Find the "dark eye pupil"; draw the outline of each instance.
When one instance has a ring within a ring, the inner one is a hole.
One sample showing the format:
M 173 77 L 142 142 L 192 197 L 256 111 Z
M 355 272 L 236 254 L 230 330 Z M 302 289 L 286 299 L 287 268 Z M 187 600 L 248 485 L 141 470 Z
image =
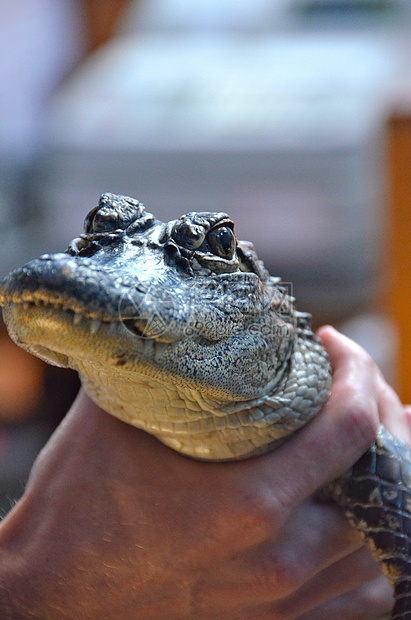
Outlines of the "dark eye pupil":
M 235 240 L 234 235 L 231 229 L 227 227 L 222 227 L 211 231 L 208 235 L 208 239 L 211 250 L 216 254 L 224 258 L 229 259 L 233 258 L 234 253 L 235 249 Z

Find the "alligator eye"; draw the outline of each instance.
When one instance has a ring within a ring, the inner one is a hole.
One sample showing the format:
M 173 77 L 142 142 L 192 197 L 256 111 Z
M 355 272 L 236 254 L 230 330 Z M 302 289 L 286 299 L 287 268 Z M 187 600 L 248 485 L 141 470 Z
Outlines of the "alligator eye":
M 109 233 L 126 227 L 121 220 L 121 213 L 119 214 L 115 209 L 110 206 L 102 205 L 104 206 L 99 205 L 91 210 L 86 217 L 84 224 L 84 230 L 86 234 L 101 233 Z
M 125 209 L 121 210 L 115 208 L 110 205 L 109 206 L 103 205 L 104 206 L 99 205 L 99 206 L 90 211 L 86 218 L 84 225 L 84 229 L 87 234 L 100 233 L 108 233 L 124 229 L 134 220 L 126 218 L 128 214 Z
M 233 258 L 236 247 L 236 240 L 233 231 L 227 225 L 222 227 L 213 229 L 208 233 L 207 238 L 210 247 L 213 253 L 222 258 L 230 260 Z
M 145 212 L 144 206 L 138 200 L 125 196 L 118 196 L 107 192 L 100 197 L 98 206 L 92 209 L 86 217 L 84 224 L 84 230 L 86 234 L 114 232 L 118 230 L 125 230 L 133 223 L 141 219 Z
M 84 224 L 84 232 L 87 234 L 93 232 L 94 219 L 97 212 L 100 208 L 100 206 L 97 206 L 90 210 L 85 219 Z

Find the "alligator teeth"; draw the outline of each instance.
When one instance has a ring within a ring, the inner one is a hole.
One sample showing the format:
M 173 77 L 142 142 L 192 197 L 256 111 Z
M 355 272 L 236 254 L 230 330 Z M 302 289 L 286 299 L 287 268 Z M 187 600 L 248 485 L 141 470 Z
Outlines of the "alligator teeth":
M 92 335 L 95 335 L 98 331 L 100 327 L 101 323 L 100 320 L 96 319 L 93 319 L 90 324 L 90 331 Z
M 74 312 L 73 323 L 75 326 L 79 324 L 81 320 L 82 316 L 80 312 Z

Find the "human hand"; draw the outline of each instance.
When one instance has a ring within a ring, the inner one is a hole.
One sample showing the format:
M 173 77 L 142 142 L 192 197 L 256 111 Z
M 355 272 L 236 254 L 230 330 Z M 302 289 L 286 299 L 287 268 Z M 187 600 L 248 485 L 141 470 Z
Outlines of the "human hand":
M 34 466 L 25 495 L 0 527 L 0 609 L 5 619 L 41 618 L 45 620 L 75 619 L 212 619 L 226 617 L 232 619 L 366 620 L 381 615 L 392 607 L 392 591 L 374 560 L 336 507 L 314 503 L 312 494 L 347 469 L 373 441 L 381 417 L 388 428 L 410 441 L 410 418 L 369 357 L 359 347 L 330 328 L 323 328 L 320 334 L 329 352 L 335 374 L 330 399 L 317 418 L 273 453 L 244 461 L 219 464 L 197 462 L 175 453 L 150 436 L 103 412 L 82 393 Z

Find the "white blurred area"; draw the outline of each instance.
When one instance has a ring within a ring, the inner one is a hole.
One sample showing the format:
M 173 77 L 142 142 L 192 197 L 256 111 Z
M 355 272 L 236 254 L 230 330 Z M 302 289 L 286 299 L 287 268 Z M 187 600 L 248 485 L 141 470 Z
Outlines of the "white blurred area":
M 33 161 L 42 148 L 43 142 L 40 131 L 45 106 L 58 87 L 62 79 L 80 57 L 83 39 L 80 23 L 80 16 L 76 0 L 0 0 L 0 222 L 0 275 L 4 275 L 21 261 L 29 259 L 43 241 L 39 231 L 42 225 L 41 216 L 35 207 L 27 177 Z
M 73 2 L 61 0 L 0 0 L 0 66 L 1 86 L 0 109 L 0 152 L 3 157 L 9 157 L 21 161 L 28 158 L 34 149 L 39 123 L 39 117 L 48 98 L 54 91 L 62 76 L 72 65 L 78 54 L 79 41 L 76 32 L 79 25 Z
M 274 29 L 286 27 L 290 9 L 297 5 L 289 0 L 255 0 L 251 2 L 247 0 L 210 0 L 206 2 L 202 0 L 197 2 L 193 0 L 158 0 L 154 2 L 133 3 L 122 24 L 122 32 L 154 32 L 191 31 L 234 32 L 257 33 L 268 29 L 271 33 Z

